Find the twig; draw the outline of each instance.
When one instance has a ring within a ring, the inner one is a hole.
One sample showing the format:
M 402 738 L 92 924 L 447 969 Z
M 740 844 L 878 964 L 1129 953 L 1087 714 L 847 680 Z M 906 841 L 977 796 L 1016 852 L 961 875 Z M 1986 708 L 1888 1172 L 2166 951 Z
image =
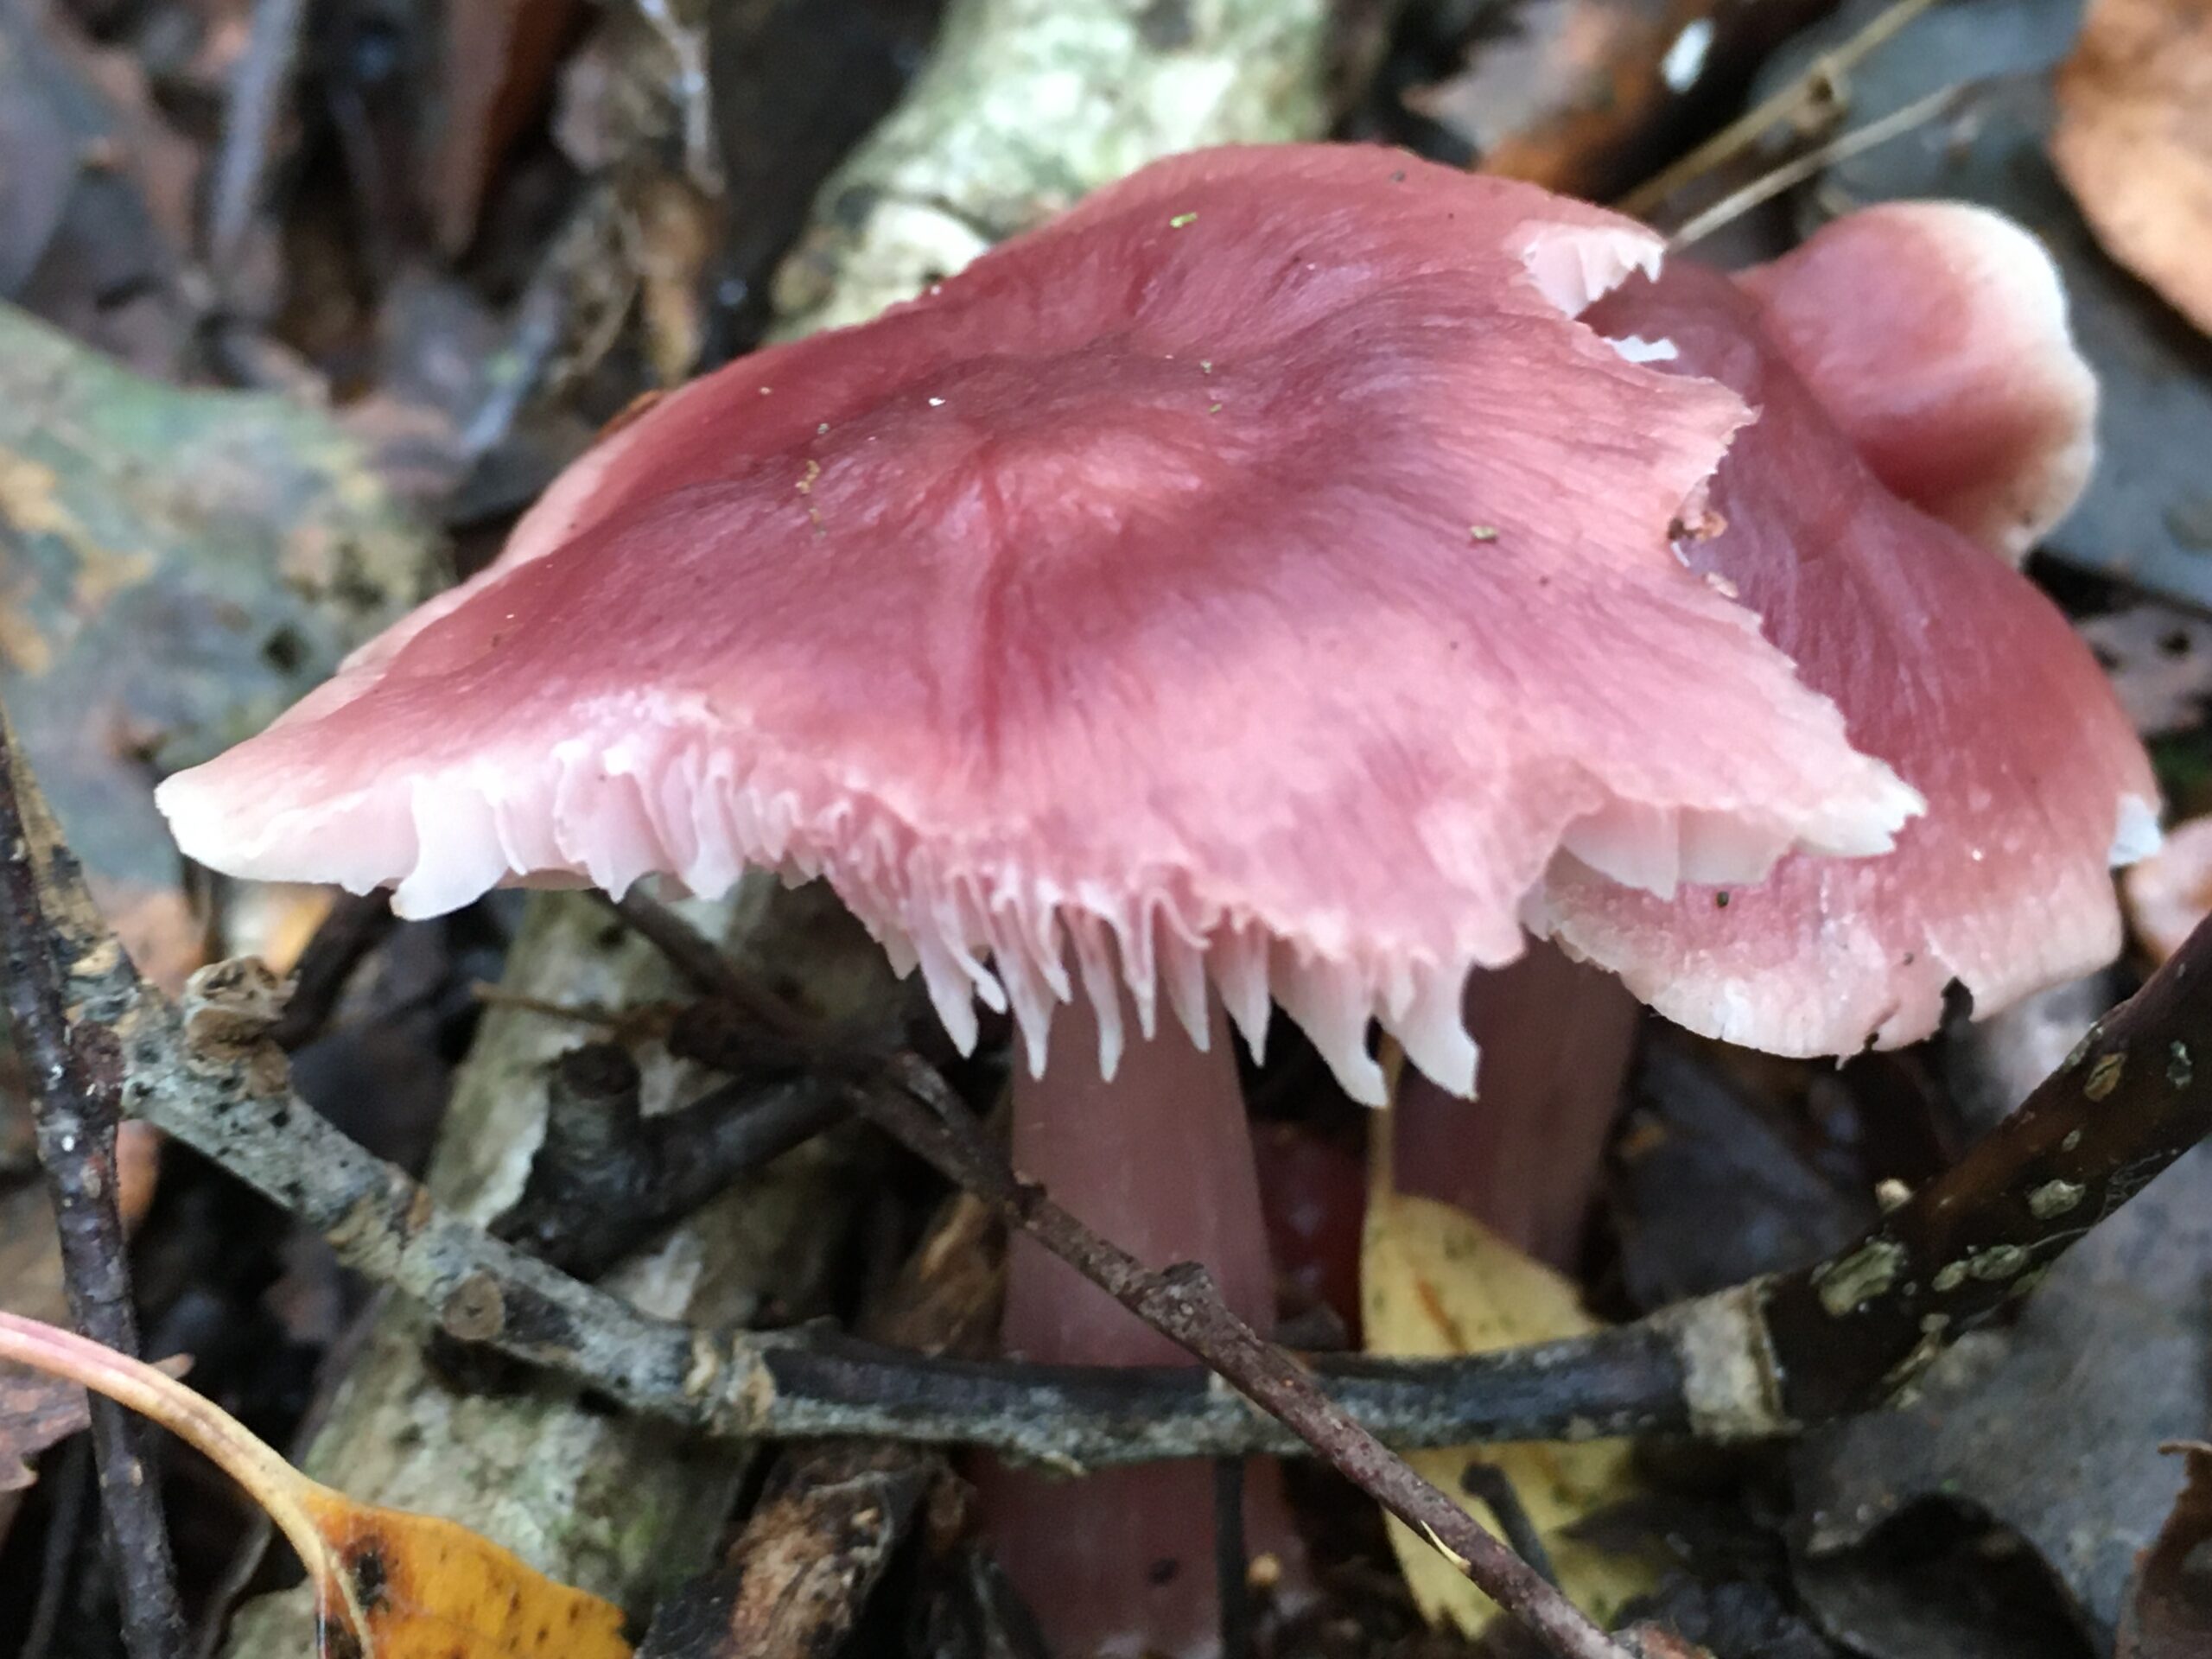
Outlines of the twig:
M 121 1058 L 113 1032 L 80 1016 L 67 992 L 70 979 L 123 958 L 111 938 L 87 962 L 50 927 L 45 901 L 48 883 L 35 849 L 56 840 L 41 798 L 16 794 L 16 739 L 4 712 L 0 710 L 0 940 L 5 940 L 6 1009 L 31 1088 L 36 1142 L 58 1227 L 67 1296 L 73 1319 L 84 1333 L 126 1354 L 138 1351 L 126 1243 L 117 1204 L 116 1139 L 121 1116 Z M 147 1460 L 144 1427 L 118 1406 L 95 1400 L 90 1421 L 126 1645 L 133 1659 L 173 1659 L 185 1632 L 157 1485 Z
M 308 7 L 306 0 L 256 0 L 245 45 L 233 72 L 209 194 L 207 237 L 208 261 L 226 298 L 231 298 L 245 237 L 262 207 L 261 194 L 273 137 L 290 92 Z
M 347 982 L 364 959 L 395 931 L 398 921 L 383 895 L 345 895 L 337 900 L 310 938 L 294 969 L 292 988 L 283 1013 L 269 1031 L 270 1039 L 289 1053 L 321 1035 L 336 1010 Z
M 1230 1310 L 1203 1267 L 1185 1262 L 1155 1272 L 1084 1226 L 1037 1186 L 1023 1182 L 957 1096 L 920 1062 L 905 1056 L 893 1066 L 898 1086 L 856 1090 L 862 1112 L 957 1185 L 994 1205 L 1009 1225 L 1019 1227 L 1291 1429 L 1326 1462 L 1430 1541 L 1496 1603 L 1564 1659 L 1620 1659 L 1622 1649 L 1540 1575 L 1328 1396 L 1287 1353 L 1262 1338 Z
M 1643 218 L 1684 186 L 1732 159 L 1775 126 L 1793 118 L 1813 99 L 1834 96 L 1850 70 L 1930 7 L 1935 0 L 1897 0 L 1852 37 L 1815 60 L 1805 71 L 1736 120 L 1653 176 L 1615 204 L 1620 213 Z
M 1958 83 L 1938 90 L 1882 118 L 1840 135 L 1764 175 L 1696 215 L 1669 238 L 1669 248 L 1677 250 L 1696 243 L 1750 210 L 1810 179 L 1834 164 L 1880 145 L 1948 112 L 1976 88 L 1974 83 Z
M 745 1173 L 786 1153 L 850 1116 L 851 1107 L 840 1090 L 803 1077 L 766 1080 L 732 1079 L 686 1107 L 645 1120 L 639 1113 L 639 1074 L 624 1050 L 612 1044 L 589 1044 L 567 1052 L 553 1067 L 545 1133 L 520 1198 L 492 1225 L 493 1236 L 523 1245 L 541 1259 L 584 1280 L 596 1279 L 660 1230 L 702 1205 Z
M 619 899 L 598 894 L 628 925 L 658 950 L 672 966 L 702 994 L 714 998 L 760 1025 L 766 1032 L 790 1044 L 799 1044 L 811 1035 L 803 1017 L 785 1001 L 738 969 L 721 949 L 676 912 L 635 888 Z
M 1461 1476 L 1462 1490 L 1490 1508 L 1508 1544 L 1548 1582 L 1557 1585 L 1559 1579 L 1541 1533 L 1529 1515 L 1510 1477 L 1497 1465 L 1476 1459 L 1466 1465 Z
M 1214 1568 L 1219 1618 L 1221 1659 L 1249 1659 L 1252 1652 L 1252 1616 L 1244 1508 L 1248 1462 L 1243 1458 L 1226 1457 L 1214 1459 Z

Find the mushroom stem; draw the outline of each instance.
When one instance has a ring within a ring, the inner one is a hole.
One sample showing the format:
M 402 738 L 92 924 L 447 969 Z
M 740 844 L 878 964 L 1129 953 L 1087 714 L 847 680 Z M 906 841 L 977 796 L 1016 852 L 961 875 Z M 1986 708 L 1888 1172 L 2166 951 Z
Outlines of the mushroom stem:
M 1081 1001 L 1058 1011 L 1050 1061 L 1041 1078 L 1018 1071 L 1013 1090 L 1013 1150 L 1016 1166 L 1094 1230 L 1154 1267 L 1194 1260 L 1209 1268 L 1230 1310 L 1263 1332 L 1274 1324 L 1274 1290 L 1250 1136 L 1230 1034 L 1217 1006 L 1204 1052 L 1171 1020 L 1152 1040 L 1132 1039 L 1110 1080 L 1100 1077 L 1096 1017 Z M 979 1471 L 988 1532 L 999 1559 L 1038 1617 L 1050 1649 L 1070 1659 L 1154 1652 L 1195 1659 L 1219 1652 L 1221 1618 L 1215 1561 L 1215 1473 L 1211 1462 L 1197 1460 L 1105 1471 L 1071 1481 L 994 1465 Z M 1191 1363 L 1185 1352 L 1027 1238 L 1012 1241 L 1001 1342 L 1009 1352 L 1040 1361 L 1138 1365 Z M 1248 1549 L 1294 1569 L 1295 1540 L 1274 1462 L 1255 1463 L 1246 1478 L 1243 1516 Z
M 1570 1266 L 1578 1250 L 1632 1054 L 1638 1014 L 1637 1003 L 1617 979 L 1537 942 L 1514 964 L 1471 976 L 1465 1003 L 1467 1026 L 1480 1051 L 1477 1101 L 1459 1100 L 1410 1070 L 1403 1079 L 1395 1109 L 1395 1168 L 1401 1189 L 1462 1208 L 1521 1250 L 1557 1266 Z

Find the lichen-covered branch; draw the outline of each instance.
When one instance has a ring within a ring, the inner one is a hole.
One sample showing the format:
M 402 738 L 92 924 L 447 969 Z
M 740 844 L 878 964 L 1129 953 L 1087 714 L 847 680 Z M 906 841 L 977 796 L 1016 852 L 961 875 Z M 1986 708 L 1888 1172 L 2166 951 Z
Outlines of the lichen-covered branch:
M 2064 1250 L 2126 1203 L 2184 1153 L 2212 1134 L 2212 923 L 2200 928 L 2135 996 L 2105 1017 L 2016 1112 L 1848 1250 L 1831 1262 L 1758 1287 L 1758 1302 L 1777 1370 L 1775 1400 L 1782 1417 L 1809 1423 L 1885 1404 L 1960 1334 L 2029 1293 Z

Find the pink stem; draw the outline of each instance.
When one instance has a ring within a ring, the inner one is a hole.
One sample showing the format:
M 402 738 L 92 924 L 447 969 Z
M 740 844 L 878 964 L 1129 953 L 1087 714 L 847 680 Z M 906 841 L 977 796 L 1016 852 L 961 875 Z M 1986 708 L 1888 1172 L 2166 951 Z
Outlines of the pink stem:
M 1096 1016 L 1081 1002 L 1059 1012 L 1043 1078 L 1018 1070 L 1014 1093 L 1014 1161 L 1084 1222 L 1153 1267 L 1195 1259 L 1211 1269 L 1231 1309 L 1264 1332 L 1274 1324 L 1274 1289 L 1249 1128 L 1226 1023 L 1217 1008 L 1208 1049 L 1201 1052 L 1171 1020 L 1154 1041 L 1132 1040 L 1110 1082 L 1099 1076 Z M 1037 1614 L 1049 1647 L 1064 1659 L 1155 1653 L 1198 1659 L 1218 1651 L 1212 1469 L 1204 1463 L 1173 1463 L 1101 1472 L 1073 1482 L 992 1465 L 978 1471 L 988 1532 L 998 1558 Z M 1043 1361 L 1130 1364 L 1188 1363 L 1188 1356 L 1028 1239 L 1014 1240 L 1001 1338 L 1007 1351 Z M 1273 1553 L 1295 1581 L 1300 1563 L 1275 1466 L 1255 1465 L 1245 1497 L 1248 1554 Z
M 1477 1100 L 1452 1097 L 1409 1069 L 1395 1112 L 1395 1172 L 1401 1190 L 1456 1205 L 1525 1252 L 1560 1267 L 1572 1266 L 1580 1247 L 1632 1056 L 1639 1007 L 1616 978 L 1572 961 L 1550 944 L 1534 943 L 1525 957 L 1507 968 L 1471 976 L 1465 1001 L 1468 1027 L 1479 1048 Z

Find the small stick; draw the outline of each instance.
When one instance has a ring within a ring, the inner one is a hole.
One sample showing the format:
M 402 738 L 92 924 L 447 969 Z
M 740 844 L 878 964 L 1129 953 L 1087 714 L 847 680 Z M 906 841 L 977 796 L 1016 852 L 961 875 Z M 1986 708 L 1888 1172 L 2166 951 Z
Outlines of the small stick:
M 1215 1560 L 1222 1659 L 1249 1659 L 1252 1652 L 1252 1619 L 1244 1518 L 1247 1460 L 1236 1456 L 1214 1459 Z
M 1897 0 L 1851 38 L 1820 57 L 1802 73 L 1719 131 L 1616 202 L 1617 210 L 1632 217 L 1644 218 L 1680 188 L 1735 157 L 1775 126 L 1796 115 L 1810 99 L 1839 86 L 1853 67 L 1930 7 L 1934 0 Z
M 1669 249 L 1675 251 L 1696 243 L 1737 218 L 1812 177 L 1834 164 L 1877 147 L 1948 112 L 1975 88 L 1973 83 L 1959 83 L 1938 90 L 1878 119 L 1840 135 L 1743 187 L 1695 216 L 1669 238 Z
M 1522 1503 L 1514 1483 L 1500 1465 L 1476 1459 L 1466 1465 L 1461 1476 L 1462 1489 L 1491 1509 L 1509 1546 L 1548 1581 L 1556 1586 L 1560 1580 L 1541 1533 Z
M 308 7 L 306 0 L 257 0 L 252 8 L 246 43 L 233 71 L 209 196 L 207 237 L 208 263 L 228 298 L 245 237 L 262 206 L 261 196 L 273 136 L 290 92 Z
M 0 709 L 0 942 L 4 942 L 7 1010 L 31 1086 L 36 1141 L 58 1226 L 68 1302 L 79 1329 L 113 1349 L 135 1355 L 137 1338 L 125 1238 L 117 1204 L 115 1147 L 121 1111 L 122 1056 L 112 1032 L 76 1017 L 67 992 L 67 976 L 83 964 L 56 960 L 61 944 L 48 925 L 44 882 L 35 850 L 43 802 L 17 799 L 15 730 Z M 158 1487 L 146 1459 L 145 1429 L 113 1402 L 95 1399 L 92 1403 L 92 1439 L 127 1649 L 133 1659 L 174 1659 L 185 1637 Z
M 599 894 L 639 935 L 656 948 L 699 992 L 727 1004 L 787 1043 L 804 1044 L 813 1035 L 804 1015 L 749 975 L 741 972 L 721 948 L 677 912 L 634 887 L 620 899 Z
M 861 1110 L 954 1183 L 994 1205 L 1010 1225 L 1019 1227 L 1291 1429 L 1326 1462 L 1430 1541 L 1497 1605 L 1562 1659 L 1622 1659 L 1624 1650 L 1528 1565 L 1332 1400 L 1285 1351 L 1261 1338 L 1230 1310 L 1202 1267 L 1185 1262 L 1155 1273 L 1087 1228 L 1035 1185 L 1022 1181 L 956 1095 L 918 1058 L 904 1055 L 892 1063 L 896 1086 L 857 1090 Z
M 292 989 L 282 1014 L 268 1033 L 271 1040 L 290 1053 L 320 1036 L 327 1026 L 355 969 L 398 925 L 386 895 L 343 895 L 336 901 L 310 938 L 294 969 Z

